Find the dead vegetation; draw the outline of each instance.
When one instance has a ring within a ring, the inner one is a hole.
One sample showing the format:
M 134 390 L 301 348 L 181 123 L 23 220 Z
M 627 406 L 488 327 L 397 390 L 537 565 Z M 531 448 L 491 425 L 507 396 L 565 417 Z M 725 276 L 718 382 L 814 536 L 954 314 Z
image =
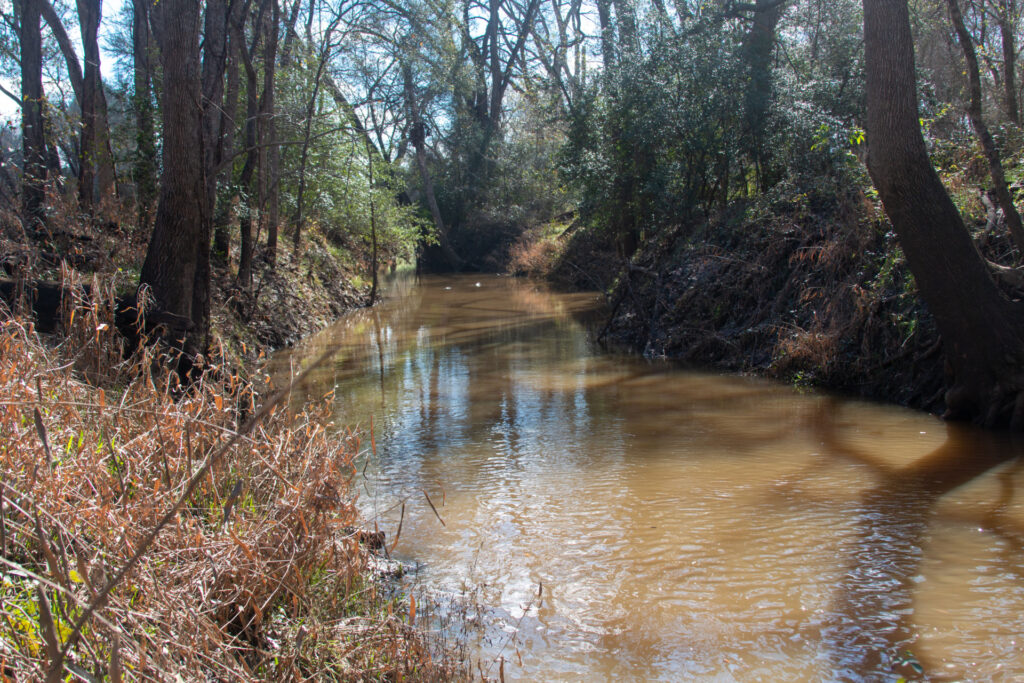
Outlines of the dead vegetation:
M 108 300 L 94 295 L 104 287 L 94 285 L 89 307 L 68 309 L 63 343 L 48 349 L 29 324 L 8 315 L 0 316 L 0 549 L 0 673 L 4 680 L 307 680 L 430 680 L 451 678 L 457 664 L 412 624 L 415 608 L 392 595 L 366 574 L 366 553 L 359 545 L 352 484 L 360 439 L 330 423 L 330 397 L 296 411 L 286 401 L 262 397 L 215 354 L 204 361 L 207 372 L 189 387 L 180 386 L 168 360 L 149 345 L 124 360 Z

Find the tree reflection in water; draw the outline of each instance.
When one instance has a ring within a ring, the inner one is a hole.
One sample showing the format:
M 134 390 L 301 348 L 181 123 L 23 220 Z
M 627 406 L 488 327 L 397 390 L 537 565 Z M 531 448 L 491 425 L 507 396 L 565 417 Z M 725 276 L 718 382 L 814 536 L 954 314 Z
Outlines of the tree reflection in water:
M 869 466 L 878 483 L 864 493 L 857 511 L 858 531 L 850 547 L 844 549 L 848 557 L 847 569 L 840 582 L 821 637 L 833 663 L 833 675 L 840 680 L 864 680 L 895 672 L 911 677 L 918 673 L 912 665 L 918 663 L 931 680 L 943 680 L 942 673 L 914 648 L 920 636 L 915 622 L 914 599 L 920 583 L 928 531 L 937 515 L 946 514 L 935 509 L 942 497 L 1004 463 L 1008 468 L 999 475 L 1001 495 L 981 518 L 963 518 L 958 521 L 979 526 L 1007 537 L 1008 565 L 1020 568 L 1023 533 L 1004 514 L 1014 496 L 1013 474 L 1020 466 L 1021 441 L 1009 435 L 985 433 L 964 425 L 949 422 L 944 445 L 903 467 L 893 467 L 844 443 L 835 423 L 842 404 L 833 400 L 821 403 L 814 426 L 829 455 Z

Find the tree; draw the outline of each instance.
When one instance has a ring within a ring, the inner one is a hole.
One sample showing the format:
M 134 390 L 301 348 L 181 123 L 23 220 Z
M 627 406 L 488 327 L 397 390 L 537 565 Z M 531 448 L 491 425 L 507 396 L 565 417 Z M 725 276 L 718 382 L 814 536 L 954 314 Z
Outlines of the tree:
M 251 197 L 258 153 L 258 138 L 257 123 L 259 118 L 258 77 L 252 57 L 252 53 L 256 47 L 255 41 L 262 35 L 258 21 L 254 37 L 254 42 L 251 48 L 246 43 L 244 31 L 244 13 L 232 25 L 232 42 L 246 72 L 246 113 L 243 139 L 246 152 L 246 157 L 238 181 L 238 186 Z M 252 265 L 254 249 L 253 224 L 253 207 L 249 203 L 242 207 L 239 217 L 240 249 L 237 279 L 239 286 L 248 290 L 252 283 Z M 262 13 L 266 3 L 261 1 L 258 12 Z
M 77 0 L 78 18 L 83 48 L 84 69 L 65 27 L 50 0 L 40 0 L 42 16 L 57 42 L 66 64 L 73 92 L 81 113 L 81 130 L 78 151 L 78 180 L 79 204 L 85 211 L 91 211 L 96 199 L 116 190 L 116 177 L 111 149 L 106 100 L 100 73 L 100 53 L 98 41 L 98 32 L 101 19 L 101 0 Z
M 744 37 L 741 50 L 748 72 L 749 83 L 747 87 L 745 107 L 746 123 L 750 139 L 749 143 L 759 185 L 762 190 L 770 186 L 769 159 L 764 138 L 772 99 L 771 58 L 775 46 L 776 30 L 786 4 L 777 0 L 756 0 L 750 29 Z
M 44 209 L 45 187 L 47 172 L 43 109 L 45 105 L 42 81 L 42 51 L 40 25 L 42 0 L 21 0 L 20 43 L 22 122 L 23 160 L 22 201 L 22 214 L 27 230 L 31 233 L 39 230 L 45 223 Z
M 1016 17 L 1016 0 L 997 0 L 995 14 L 1000 33 L 1003 62 L 1003 102 L 1006 115 L 1011 122 L 1017 125 L 1021 123 L 1017 93 L 1016 64 L 1016 38 L 1013 24 Z
M 411 65 L 406 60 L 401 66 L 403 77 L 407 114 L 410 130 L 409 137 L 415 152 L 417 166 L 435 228 L 440 249 L 449 266 L 457 271 L 465 264 L 451 246 L 447 227 L 443 218 L 436 198 L 433 180 L 428 167 L 425 148 L 426 127 L 421 114 L 419 98 L 417 94 Z
M 965 25 L 959 5 L 959 0 L 947 0 L 948 11 L 965 59 L 970 93 L 968 113 L 971 123 L 980 142 L 989 167 L 994 193 L 999 206 L 1002 210 L 1011 235 L 1020 253 L 1024 256 L 1024 225 L 1011 197 L 1007 184 L 1003 168 L 995 142 L 984 120 L 980 71 L 973 40 Z
M 299 178 L 294 219 L 293 246 L 297 251 L 300 245 L 304 219 L 304 205 L 307 176 L 306 172 L 309 154 L 313 121 L 315 116 L 325 69 L 328 63 L 332 46 L 332 35 L 343 15 L 339 12 L 327 27 L 322 41 L 317 52 L 316 68 L 313 80 L 313 86 L 304 112 L 302 141 L 298 174 Z M 366 146 L 369 155 L 371 146 L 367 139 Z M 374 274 L 374 295 L 376 290 L 376 274 Z M 372 169 L 372 158 L 368 162 Z M 285 55 L 290 53 L 285 51 Z
M 203 174 L 201 91 L 199 42 L 200 0 L 161 0 L 152 7 L 152 24 L 159 49 L 162 72 L 162 95 L 161 118 L 163 137 L 163 168 L 161 176 L 159 200 L 152 235 L 140 276 L 141 283 L 150 287 L 159 307 L 192 322 L 183 346 L 190 352 L 200 351 L 205 347 L 208 327 L 203 300 L 209 297 L 209 282 L 203 280 L 199 267 L 201 246 L 208 243 L 203 234 L 204 224 L 203 216 L 205 189 Z
M 148 232 L 158 191 L 156 137 L 153 106 L 151 56 L 152 43 L 149 22 L 149 5 L 147 0 L 132 0 L 132 28 L 133 84 L 132 105 L 136 127 L 135 136 L 136 148 L 132 168 L 132 177 L 135 187 L 139 229 Z
M 868 162 L 869 170 L 923 298 L 937 321 L 951 377 L 946 397 L 947 417 L 970 419 L 987 426 L 1008 425 L 1016 429 L 1024 428 L 1024 303 L 1010 300 L 1000 292 L 955 207 L 931 164 L 920 128 L 912 36 L 906 0 L 864 0 L 864 36 L 866 57 Z
M 278 232 L 280 185 L 279 186 L 280 148 L 277 142 L 277 124 L 275 106 L 275 79 L 278 39 L 278 27 L 280 16 L 280 5 L 278 0 L 268 0 L 270 7 L 270 16 L 265 15 L 264 64 L 264 85 L 261 102 L 259 125 L 260 152 L 259 157 L 259 177 L 261 218 L 265 218 L 267 229 L 267 239 L 266 260 L 273 267 L 276 261 L 276 255 Z
M 77 4 L 83 47 L 84 65 L 82 77 L 82 90 L 79 100 L 81 105 L 82 121 L 79 202 L 85 208 L 92 207 L 96 199 L 116 191 L 116 177 L 110 143 L 106 101 L 100 71 L 100 53 L 98 41 L 98 33 L 101 17 L 101 0 L 77 0 Z

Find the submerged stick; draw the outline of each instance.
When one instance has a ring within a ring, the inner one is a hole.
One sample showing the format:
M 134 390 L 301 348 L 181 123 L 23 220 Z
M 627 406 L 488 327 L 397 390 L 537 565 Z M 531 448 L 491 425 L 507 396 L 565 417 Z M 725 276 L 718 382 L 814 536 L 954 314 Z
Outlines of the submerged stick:
M 424 489 L 421 489 L 430 507 L 439 521 L 443 527 L 447 527 L 443 519 L 442 519 L 427 493 Z

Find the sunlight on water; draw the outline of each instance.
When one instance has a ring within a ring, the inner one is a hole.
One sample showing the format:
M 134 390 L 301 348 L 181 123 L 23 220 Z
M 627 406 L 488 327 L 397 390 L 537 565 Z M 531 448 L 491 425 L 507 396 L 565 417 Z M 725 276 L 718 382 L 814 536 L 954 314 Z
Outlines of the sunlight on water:
M 1018 680 L 1024 673 L 1024 499 L 1015 492 L 1024 485 L 1018 447 L 1008 437 L 979 433 L 902 409 L 839 399 L 754 379 L 684 371 L 670 364 L 604 353 L 590 341 L 585 323 L 602 305 L 594 294 L 553 294 L 534 283 L 481 275 L 396 281 L 382 306 L 355 313 L 278 361 L 280 369 L 331 346 L 340 349 L 335 363 L 317 373 L 311 396 L 336 387 L 341 424 L 375 425 L 377 453 L 368 466 L 360 507 L 393 538 L 402 500 L 407 507 L 396 555 L 422 565 L 414 589 L 432 594 L 473 595 L 484 611 L 474 656 L 494 679 L 502 656 L 507 680 L 639 680 L 784 681 L 861 680 Z M 428 494 L 445 526 L 425 502 Z

